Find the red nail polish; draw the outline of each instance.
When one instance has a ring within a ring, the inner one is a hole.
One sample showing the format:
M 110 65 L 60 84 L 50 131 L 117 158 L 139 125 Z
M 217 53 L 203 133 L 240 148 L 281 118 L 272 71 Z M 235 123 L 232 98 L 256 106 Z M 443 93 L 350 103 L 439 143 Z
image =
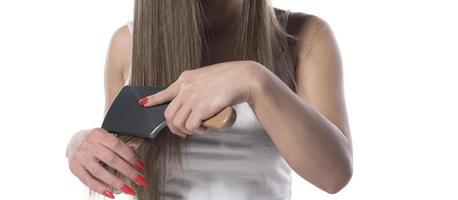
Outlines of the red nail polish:
M 106 189 L 103 193 L 103 195 L 109 198 L 114 199 L 114 197 L 113 193 L 107 190 Z
M 136 163 L 137 168 L 142 169 L 140 170 L 145 170 L 145 164 L 139 160 L 137 160 Z
M 132 188 L 129 186 L 125 184 L 123 184 L 121 188 L 121 190 L 125 193 L 132 195 L 135 195 L 136 193 L 136 191 Z
M 135 179 L 136 182 L 140 185 L 144 187 L 147 187 L 148 185 L 148 184 L 146 180 L 143 176 L 139 175 L 137 175 Z
M 149 98 L 144 97 L 146 98 L 143 98 L 139 100 L 139 105 L 140 103 L 143 107 L 146 103 L 147 105 L 148 99 Z

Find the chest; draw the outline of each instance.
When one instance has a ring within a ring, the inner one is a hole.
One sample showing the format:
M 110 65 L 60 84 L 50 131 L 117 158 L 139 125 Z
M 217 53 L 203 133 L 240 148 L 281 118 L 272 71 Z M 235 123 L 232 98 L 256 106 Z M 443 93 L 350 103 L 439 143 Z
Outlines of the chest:
M 222 62 L 231 61 L 231 53 L 234 45 L 236 41 L 235 40 L 235 34 L 232 32 L 227 32 L 227 33 L 215 35 L 210 37 L 208 43 L 208 48 L 204 48 L 202 52 L 202 62 L 203 66 L 205 66 Z

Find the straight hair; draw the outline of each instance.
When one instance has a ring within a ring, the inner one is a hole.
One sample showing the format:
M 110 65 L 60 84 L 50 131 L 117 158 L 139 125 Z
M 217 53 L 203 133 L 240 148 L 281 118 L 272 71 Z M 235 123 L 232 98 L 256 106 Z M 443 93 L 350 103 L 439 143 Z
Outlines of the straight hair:
M 132 66 L 129 85 L 136 86 L 167 86 L 173 83 L 184 70 L 194 69 L 202 67 L 202 59 L 209 48 L 210 36 L 208 29 L 208 22 L 204 10 L 202 0 L 135 0 L 133 27 Z M 236 31 L 235 40 L 231 49 L 231 60 L 251 60 L 259 62 L 279 77 L 291 90 L 296 91 L 295 70 L 295 56 L 290 53 L 288 43 L 290 39 L 295 39 L 282 26 L 278 19 L 277 12 L 270 4 L 269 0 L 242 0 L 241 6 L 237 11 L 234 27 Z M 137 192 L 137 200 L 160 200 L 165 184 L 166 176 L 177 167 L 182 170 L 182 154 L 188 147 L 189 143 L 175 135 L 166 126 L 157 137 L 152 139 L 143 139 L 135 137 L 118 135 L 114 133 L 131 147 L 145 163 L 145 177 L 149 183 L 147 189 L 132 183 L 132 185 Z

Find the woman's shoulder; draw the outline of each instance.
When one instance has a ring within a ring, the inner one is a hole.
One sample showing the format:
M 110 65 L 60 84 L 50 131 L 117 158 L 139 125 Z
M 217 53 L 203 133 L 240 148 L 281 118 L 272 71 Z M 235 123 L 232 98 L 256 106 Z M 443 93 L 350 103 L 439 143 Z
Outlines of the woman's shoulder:
M 116 28 L 112 34 L 110 44 L 110 50 L 113 50 L 119 52 L 128 52 L 132 49 L 130 49 L 132 43 L 132 39 L 130 31 L 127 23 Z
M 116 28 L 112 34 L 109 46 L 109 51 L 113 56 L 109 57 L 111 58 L 110 62 L 115 66 L 121 71 L 123 77 L 126 77 L 129 71 L 130 63 L 131 63 L 132 39 L 128 23 L 126 23 Z
M 290 12 L 288 22 L 288 32 L 293 35 L 300 37 L 312 37 L 316 34 L 327 30 L 325 29 L 330 29 L 329 25 L 327 21 L 321 17 L 316 15 L 302 12 Z
M 287 32 L 297 38 L 295 46 L 296 50 L 303 50 L 308 49 L 320 42 L 327 40 L 333 40 L 334 38 L 331 27 L 327 21 L 321 17 L 313 14 L 301 12 L 289 12 Z M 303 48 L 305 44 L 308 48 Z

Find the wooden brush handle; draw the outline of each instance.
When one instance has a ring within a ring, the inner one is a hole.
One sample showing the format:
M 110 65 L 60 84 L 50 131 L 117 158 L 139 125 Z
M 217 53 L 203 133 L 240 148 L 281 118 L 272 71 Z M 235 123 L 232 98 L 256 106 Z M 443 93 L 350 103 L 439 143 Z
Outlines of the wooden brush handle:
M 236 113 L 235 111 L 231 106 L 227 106 L 218 113 L 203 122 L 202 125 L 209 128 L 214 129 L 218 131 L 223 131 L 228 129 L 232 126 L 236 119 Z

